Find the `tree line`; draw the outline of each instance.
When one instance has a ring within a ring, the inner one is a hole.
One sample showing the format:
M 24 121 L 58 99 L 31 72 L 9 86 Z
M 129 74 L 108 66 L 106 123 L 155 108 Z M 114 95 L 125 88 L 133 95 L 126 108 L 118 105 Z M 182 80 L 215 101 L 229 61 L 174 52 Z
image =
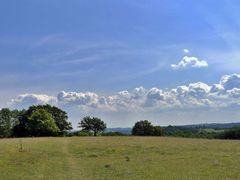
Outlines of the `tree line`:
M 54 106 L 48 105 L 43 105 L 31 106 L 27 109 L 19 110 L 11 110 L 7 108 L 0 109 L 0 138 L 15 137 L 30 137 L 53 136 L 96 136 L 100 135 L 105 136 L 120 136 L 125 134 L 118 132 L 105 132 L 107 125 L 104 121 L 97 117 L 93 117 L 87 116 L 81 119 L 81 120 L 78 124 L 81 131 L 72 131 L 72 124 L 68 120 L 68 116 L 66 112 L 61 109 Z M 159 126 L 155 126 L 151 124 L 148 120 L 141 120 L 143 121 L 136 122 L 132 129 L 131 135 L 140 136 L 168 136 L 183 137 L 206 138 L 231 139 L 240 139 L 240 127 L 236 128 L 227 129 L 223 131 L 219 132 L 211 131 L 207 131 L 203 129 L 191 128 L 185 128 L 174 126 L 163 127 Z
M 66 112 L 57 107 L 49 105 L 39 105 L 35 106 L 31 106 L 27 109 L 19 110 L 11 110 L 7 108 L 1 109 L 0 114 L 0 137 L 18 137 L 51 136 L 61 136 L 67 134 L 69 130 L 73 128 L 70 122 L 68 122 L 68 117 Z
M 68 117 L 67 113 L 63 110 L 55 106 L 47 105 L 36 105 L 31 106 L 27 109 L 19 110 L 11 110 L 7 108 L 0 109 L 0 138 L 15 137 L 30 137 L 53 136 L 70 136 L 74 135 L 81 136 L 95 136 L 99 135 L 108 136 L 119 136 L 124 134 L 120 132 L 105 132 L 107 125 L 104 121 L 97 117 L 93 117 L 87 116 L 82 119 L 78 124 L 78 126 L 82 130 L 78 131 L 71 132 L 72 128 L 72 124 L 68 121 Z M 149 121 L 145 120 L 136 123 L 132 131 L 132 135 L 149 136 L 159 136 L 163 135 L 163 129 L 159 126 L 153 126 Z

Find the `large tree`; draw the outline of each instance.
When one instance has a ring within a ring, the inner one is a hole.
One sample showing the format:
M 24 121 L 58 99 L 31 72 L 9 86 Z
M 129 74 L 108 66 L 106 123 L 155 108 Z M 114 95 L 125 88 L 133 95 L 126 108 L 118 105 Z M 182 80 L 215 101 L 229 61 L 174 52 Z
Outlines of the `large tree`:
M 132 135 L 146 136 L 150 136 L 154 134 L 154 128 L 152 124 L 147 120 L 141 120 L 143 121 L 136 122 L 132 130 Z
M 43 109 L 37 109 L 37 110 L 33 112 L 29 118 L 28 126 L 31 136 L 48 136 L 57 135 L 59 132 L 60 131 L 53 118 L 51 114 L 45 110 Z
M 57 107 L 53 106 L 46 104 L 48 105 L 44 105 L 30 106 L 27 111 L 26 110 L 23 119 L 29 118 L 33 112 L 39 109 L 43 109 L 47 111 L 47 112 L 51 114 L 56 124 L 60 131 L 59 132 L 60 135 L 63 135 L 67 131 L 72 129 L 72 126 L 70 122 L 68 122 L 68 117 L 66 112 Z
M 79 127 L 83 129 L 82 130 L 90 132 L 93 132 L 95 137 L 97 134 L 98 133 L 104 131 L 106 129 L 106 125 L 100 118 L 87 116 L 83 118 L 79 124 Z
M 51 114 L 56 124 L 60 130 L 60 133 L 63 134 L 67 131 L 72 129 L 72 126 L 70 122 L 68 122 L 68 116 L 66 112 L 59 108 L 55 106 L 52 106 L 47 104 L 47 105 L 38 106 L 41 108 L 41 107 L 45 110 Z
M 32 136 L 29 125 L 29 120 L 32 114 L 36 111 L 40 109 L 42 109 L 49 113 L 52 117 L 55 123 L 59 130 L 58 133 L 58 135 L 64 135 L 68 130 L 72 129 L 71 123 L 67 121 L 68 119 L 67 113 L 57 107 L 53 106 L 46 104 L 48 105 L 43 105 L 31 106 L 26 110 L 21 111 L 21 114 L 18 119 L 18 124 L 14 127 L 14 131 L 13 135 L 19 137 Z
M 164 133 L 163 128 L 162 128 L 159 126 L 154 126 L 147 120 L 141 120 L 143 121 L 136 122 L 132 130 L 132 135 L 143 136 L 162 136 Z

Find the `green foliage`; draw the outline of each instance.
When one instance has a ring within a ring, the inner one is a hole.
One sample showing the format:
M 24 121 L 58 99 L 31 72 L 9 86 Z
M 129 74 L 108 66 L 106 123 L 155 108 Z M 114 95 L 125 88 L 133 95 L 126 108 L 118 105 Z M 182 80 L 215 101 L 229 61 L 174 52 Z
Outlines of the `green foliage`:
M 54 106 L 48 105 L 49 104 L 45 105 L 39 106 L 40 109 L 41 107 L 49 113 L 51 114 L 54 120 L 60 131 L 60 134 L 64 134 L 67 131 L 72 129 L 72 127 L 71 123 L 67 121 L 68 119 L 67 113 L 59 108 Z
M 34 112 L 38 111 L 39 110 L 43 110 L 51 115 L 52 118 L 54 122 L 58 129 L 57 133 L 59 133 L 56 135 L 66 135 L 68 130 L 72 129 L 71 123 L 67 121 L 68 117 L 66 112 L 54 106 L 48 105 L 38 105 L 36 106 L 30 106 L 27 110 L 23 110 L 18 114 L 20 114 L 18 118 L 18 124 L 14 126 L 13 131 L 13 136 L 18 137 L 36 136 L 37 132 L 33 132 L 30 122 L 30 118 Z
M 236 127 L 234 128 L 228 129 L 223 132 L 219 137 L 219 138 L 226 139 L 240 139 L 240 127 Z
M 16 124 L 13 128 L 13 137 L 26 137 L 30 136 L 29 128 L 28 126 L 28 122 L 29 120 L 27 111 L 24 108 L 23 110 L 19 112 L 19 114 L 18 119 Z
M 158 126 L 154 126 L 153 131 L 153 135 L 156 136 L 163 136 L 164 135 L 164 131 L 162 127 Z
M 87 116 L 83 118 L 79 124 L 79 127 L 83 129 L 82 130 L 90 132 L 93 132 L 94 136 L 98 135 L 96 134 L 103 131 L 106 129 L 106 125 L 100 118 Z
M 17 110 L 11 111 L 11 110 L 7 108 L 4 108 L 0 110 L 0 137 L 8 137 L 12 136 L 13 127 L 17 122 L 17 120 L 19 112 Z
M 164 133 L 163 129 L 159 126 L 154 126 L 151 124 L 152 123 L 146 120 L 142 120 L 144 121 L 140 121 L 136 123 L 135 124 L 132 130 L 132 135 L 145 136 L 162 136 Z
M 48 105 L 44 105 L 30 106 L 29 108 L 26 112 L 25 116 L 29 117 L 35 111 L 39 109 L 43 109 L 52 115 L 53 118 L 60 131 L 59 133 L 63 135 L 65 132 L 72 129 L 71 123 L 67 121 L 68 117 L 66 112 L 57 107 L 53 106 L 46 104 Z
M 153 135 L 153 126 L 150 124 L 152 123 L 146 120 L 144 120 L 142 121 L 136 122 L 132 130 L 132 135 L 147 136 L 149 136 Z
M 60 131 L 55 122 L 51 114 L 46 111 L 47 110 L 41 109 L 37 109 L 37 110 L 33 112 L 29 118 L 28 127 L 31 135 L 34 136 L 47 136 L 58 135 L 56 134 Z
M 75 136 L 92 136 L 93 134 L 93 133 L 88 131 L 82 130 L 81 131 L 77 131 L 75 134 Z
M 164 128 L 164 134 L 167 136 L 181 137 L 190 138 L 204 138 L 211 139 L 220 138 L 221 135 L 222 137 L 222 132 L 224 132 L 225 131 L 220 129 L 218 130 L 207 128 L 202 127 L 204 126 L 193 126 L 195 127 L 189 126 L 186 127 L 182 126 L 169 126 Z

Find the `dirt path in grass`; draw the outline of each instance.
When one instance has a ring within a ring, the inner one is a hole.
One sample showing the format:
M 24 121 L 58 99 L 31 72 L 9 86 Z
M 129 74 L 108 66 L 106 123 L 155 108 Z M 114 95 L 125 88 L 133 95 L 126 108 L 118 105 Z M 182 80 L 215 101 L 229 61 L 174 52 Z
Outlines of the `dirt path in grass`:
M 69 145 L 70 147 L 69 143 L 69 139 L 65 138 L 64 137 L 63 144 L 63 151 L 67 159 L 68 164 L 69 168 L 69 169 L 71 172 L 73 168 L 76 167 L 77 162 L 76 161 L 75 159 L 69 150 L 70 149 Z
M 70 147 L 69 139 L 65 138 L 63 140 L 63 151 L 65 155 L 66 160 L 67 158 L 68 167 L 67 169 L 69 176 L 70 174 L 69 179 L 74 179 L 79 176 L 78 175 L 79 173 L 77 171 L 78 165 L 76 160 L 73 155 L 70 151 L 71 148 Z

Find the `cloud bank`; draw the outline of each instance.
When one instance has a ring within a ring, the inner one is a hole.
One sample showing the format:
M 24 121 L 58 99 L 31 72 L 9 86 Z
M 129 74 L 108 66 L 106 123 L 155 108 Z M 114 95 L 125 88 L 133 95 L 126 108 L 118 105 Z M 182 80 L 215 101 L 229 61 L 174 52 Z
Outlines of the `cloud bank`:
M 13 107 L 25 107 L 32 104 L 45 104 L 47 103 L 56 105 L 67 108 L 77 108 L 89 112 L 93 111 L 114 112 L 142 112 L 151 110 L 182 109 L 213 108 L 212 109 L 226 108 L 240 105 L 240 74 L 223 75 L 218 84 L 209 85 L 202 82 L 191 83 L 191 84 L 179 86 L 175 88 L 171 89 L 152 88 L 148 89 L 141 87 L 136 88 L 131 91 L 124 90 L 113 95 L 103 96 L 93 92 L 69 92 L 61 91 L 56 97 L 47 95 L 35 94 L 22 94 L 11 100 L 10 105 Z
M 164 89 L 155 87 L 151 88 L 138 87 L 130 91 L 125 90 L 111 95 L 106 95 L 104 96 L 94 92 L 68 92 L 64 91 L 60 92 L 55 96 L 51 96 L 46 94 L 22 94 L 11 100 L 9 103 L 9 108 L 26 108 L 31 105 L 42 104 L 50 104 L 55 105 L 67 111 L 71 122 L 73 123 L 73 127 L 77 127 L 77 124 L 81 118 L 87 115 L 101 117 L 106 121 L 109 127 L 130 127 L 137 121 L 143 119 L 147 119 L 158 125 L 190 124 L 194 123 L 213 122 L 228 122 L 237 121 L 240 116 L 240 74 L 223 75 L 218 83 L 210 85 L 202 82 L 197 82 L 179 86 L 169 89 Z

